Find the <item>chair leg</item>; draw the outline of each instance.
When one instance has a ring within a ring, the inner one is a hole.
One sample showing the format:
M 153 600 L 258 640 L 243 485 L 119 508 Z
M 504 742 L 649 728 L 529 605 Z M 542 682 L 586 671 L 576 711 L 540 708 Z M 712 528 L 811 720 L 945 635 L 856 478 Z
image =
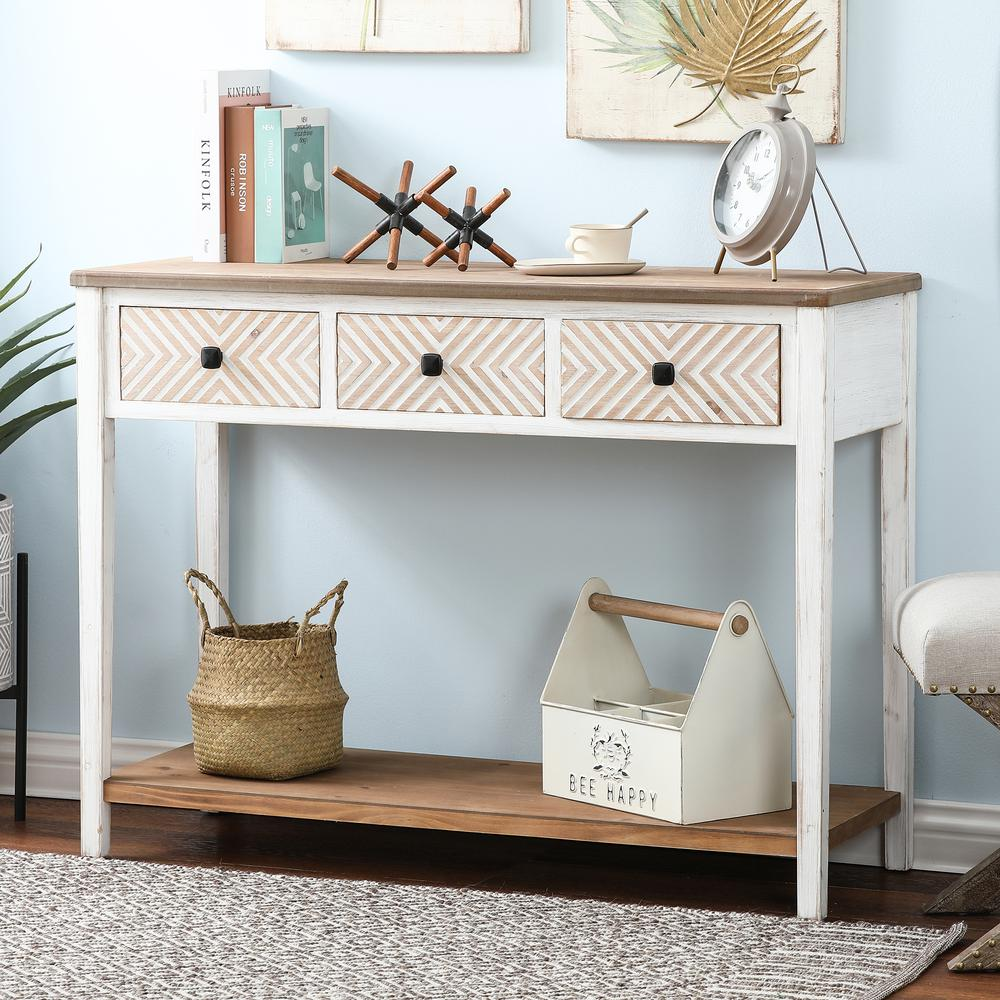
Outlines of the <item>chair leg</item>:
M 1000 910 L 1000 850 L 997 850 L 951 885 L 926 907 L 924 912 L 930 914 L 987 914 Z M 970 693 L 955 695 L 964 703 L 986 721 L 1000 729 L 1000 694 L 974 694 Z
M 28 554 L 19 552 L 17 556 L 16 663 L 15 769 L 14 792 L 14 818 L 16 822 L 23 822 L 26 816 L 27 729 L 28 725 L 27 706 L 28 602 Z
M 1000 911 L 1000 850 L 997 850 L 946 889 L 923 910 L 929 914 L 986 914 Z M 986 721 L 1000 729 L 1000 694 L 955 694 L 964 703 Z
M 1000 850 L 997 850 L 944 890 L 938 897 L 925 907 L 924 912 L 930 914 L 989 914 L 1000 909 Z
M 954 695 L 987 722 L 1000 729 L 1000 694 L 959 694 Z
M 950 971 L 959 973 L 970 972 L 1000 972 L 1000 925 L 998 925 L 967 948 L 947 964 Z

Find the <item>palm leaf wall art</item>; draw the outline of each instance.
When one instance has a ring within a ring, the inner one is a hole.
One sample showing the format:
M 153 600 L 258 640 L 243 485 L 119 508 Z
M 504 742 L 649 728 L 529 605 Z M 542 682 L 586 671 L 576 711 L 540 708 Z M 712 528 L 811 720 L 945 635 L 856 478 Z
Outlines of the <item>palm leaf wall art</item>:
M 763 116 L 754 99 L 770 93 L 772 82 L 791 82 L 798 75 L 792 64 L 803 71 L 795 112 L 819 142 L 841 142 L 843 135 L 841 97 L 843 85 L 842 0 L 567 0 L 568 40 L 567 133 L 570 137 L 691 141 L 731 141 L 747 123 Z

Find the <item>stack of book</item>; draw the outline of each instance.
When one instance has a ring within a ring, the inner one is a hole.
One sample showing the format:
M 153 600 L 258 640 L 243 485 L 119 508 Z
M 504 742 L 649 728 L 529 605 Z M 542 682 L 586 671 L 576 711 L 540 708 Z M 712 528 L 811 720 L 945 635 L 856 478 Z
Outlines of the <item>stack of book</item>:
M 206 72 L 199 81 L 197 228 L 194 257 L 196 261 L 279 263 L 329 256 L 328 200 L 327 196 L 329 111 L 271 104 L 269 71 Z

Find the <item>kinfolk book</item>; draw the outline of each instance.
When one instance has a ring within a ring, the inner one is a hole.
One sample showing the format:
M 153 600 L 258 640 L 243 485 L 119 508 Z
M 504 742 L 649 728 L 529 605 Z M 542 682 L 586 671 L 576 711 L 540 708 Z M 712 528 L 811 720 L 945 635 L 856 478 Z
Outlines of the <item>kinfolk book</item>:
M 224 190 L 225 144 L 224 111 L 226 107 L 242 105 L 265 105 L 270 103 L 270 75 L 268 70 L 252 71 L 212 71 L 201 74 L 198 79 L 196 136 L 197 168 L 197 186 L 194 261 L 226 262 L 226 224 Z
M 279 263 L 329 257 L 329 234 L 326 189 L 328 150 L 329 113 L 326 109 L 280 108 L 256 108 L 254 112 L 255 136 L 255 260 L 260 263 Z

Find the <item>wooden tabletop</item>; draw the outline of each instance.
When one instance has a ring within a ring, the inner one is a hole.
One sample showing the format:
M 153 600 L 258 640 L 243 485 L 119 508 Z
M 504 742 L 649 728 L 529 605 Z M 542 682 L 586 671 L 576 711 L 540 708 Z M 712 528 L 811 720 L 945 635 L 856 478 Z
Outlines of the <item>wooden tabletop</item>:
M 381 261 L 347 263 L 325 260 L 279 265 L 193 263 L 188 257 L 167 260 L 75 270 L 70 283 L 77 287 L 131 288 L 423 297 L 593 301 L 647 303 L 742 304 L 807 307 L 822 307 L 881 297 L 920 289 L 921 277 L 917 273 L 874 272 L 864 276 L 846 272 L 831 274 L 820 271 L 781 271 L 778 283 L 772 283 L 767 269 L 729 268 L 714 276 L 710 268 L 676 268 L 648 267 L 634 276 L 573 278 L 529 276 L 499 265 L 476 263 L 464 274 L 449 266 L 424 267 L 419 261 L 402 261 L 396 271 L 389 271 Z

